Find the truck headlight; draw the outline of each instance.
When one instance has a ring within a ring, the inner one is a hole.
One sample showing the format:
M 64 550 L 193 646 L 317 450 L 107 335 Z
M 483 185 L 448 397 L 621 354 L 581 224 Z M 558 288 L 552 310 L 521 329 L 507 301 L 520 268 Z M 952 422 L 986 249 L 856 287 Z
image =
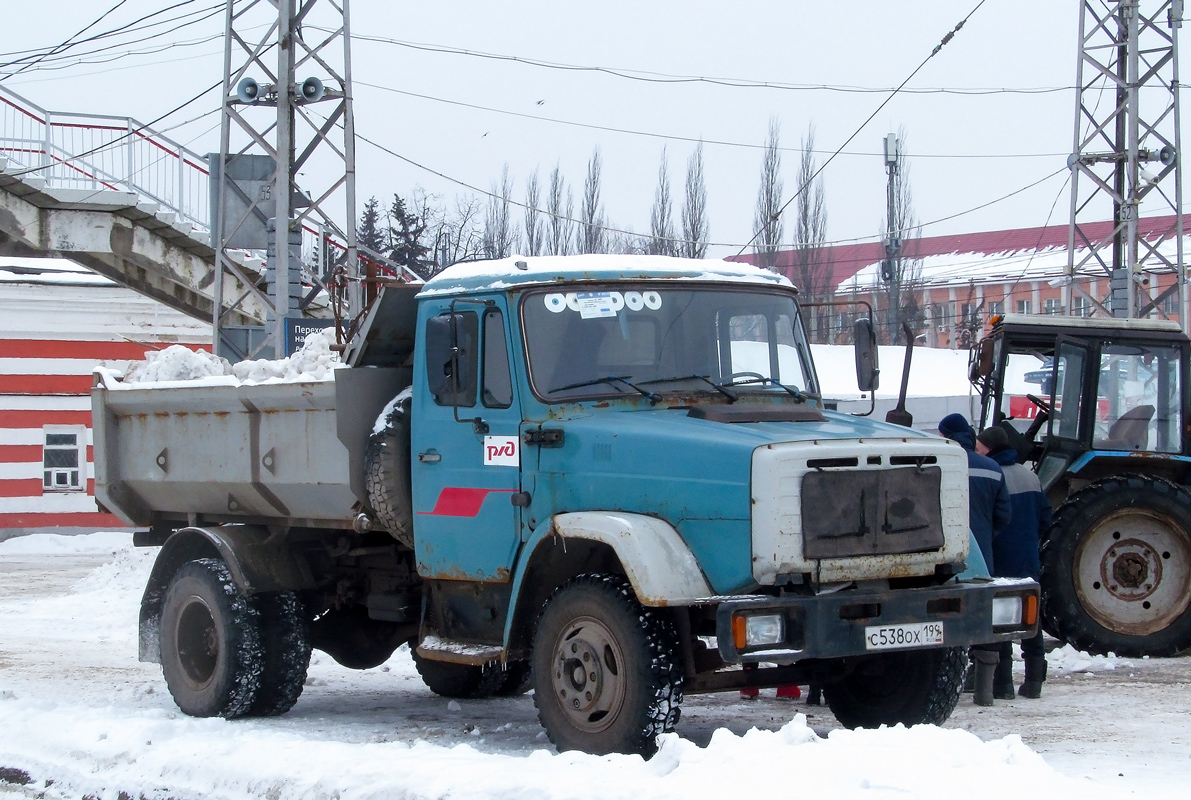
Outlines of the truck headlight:
M 1011 596 L 995 597 L 992 602 L 992 626 L 997 627 L 1016 627 L 1021 625 L 1022 621 L 1023 602 L 1021 596 Z
M 785 640 L 785 628 L 783 616 L 775 614 L 769 615 L 759 615 L 737 616 L 733 618 L 733 639 L 737 649 L 764 645 L 779 644 Z

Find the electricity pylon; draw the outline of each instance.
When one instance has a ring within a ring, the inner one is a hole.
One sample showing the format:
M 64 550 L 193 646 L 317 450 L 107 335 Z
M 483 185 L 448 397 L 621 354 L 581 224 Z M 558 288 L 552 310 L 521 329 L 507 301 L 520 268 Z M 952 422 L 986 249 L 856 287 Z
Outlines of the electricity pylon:
M 308 263 L 315 266 L 337 261 L 347 276 L 349 317 L 361 308 L 355 225 L 355 141 L 352 103 L 349 0 L 227 0 L 220 154 L 212 159 L 212 244 L 216 251 L 214 341 L 217 352 L 228 349 L 224 321 L 244 297 L 224 301 L 221 295 L 223 270 L 233 272 L 265 305 L 268 315 L 265 329 L 231 350 L 244 358 L 264 354 L 280 357 L 285 349 L 286 319 L 299 317 L 323 286 L 328 271 L 308 270 L 309 288 L 303 284 L 303 238 L 307 240 Z M 264 290 L 244 270 L 244 251 L 267 251 Z
M 1184 327 L 1188 318 L 1182 235 L 1177 32 L 1182 23 L 1183 0 L 1083 0 L 1081 7 L 1076 113 L 1073 151 L 1067 162 L 1072 171 L 1068 261 L 1063 303 L 1071 314 L 1073 293 L 1079 293 L 1106 314 L 1119 317 L 1144 317 L 1173 292 L 1179 292 Z M 1152 241 L 1138 237 L 1138 222 L 1144 202 L 1147 216 L 1174 215 L 1171 227 Z M 1151 274 L 1172 273 L 1178 277 L 1176 283 L 1151 301 L 1147 290 Z M 1107 299 L 1092 296 L 1086 285 L 1091 279 L 1108 274 L 1110 290 Z M 1109 236 L 1094 236 L 1087 223 L 1103 220 L 1110 212 L 1113 225 Z M 1173 255 L 1159 251 L 1172 238 L 1175 243 Z

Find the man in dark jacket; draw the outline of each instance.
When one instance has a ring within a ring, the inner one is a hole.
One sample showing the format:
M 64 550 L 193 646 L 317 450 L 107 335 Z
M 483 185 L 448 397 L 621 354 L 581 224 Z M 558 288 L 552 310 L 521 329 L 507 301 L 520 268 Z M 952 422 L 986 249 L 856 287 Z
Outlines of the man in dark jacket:
M 1010 522 L 1012 511 L 1004 476 L 998 463 L 976 452 L 976 436 L 966 418 L 956 412 L 941 419 L 938 429 L 941 435 L 958 443 L 966 452 L 968 464 L 969 490 L 969 525 L 991 574 L 996 576 L 993 543 L 996 536 Z M 974 665 L 972 672 L 975 704 L 985 706 L 993 705 L 994 672 L 1000 659 L 999 644 L 974 645 L 969 652 Z
M 1009 493 L 1012 515 L 1008 525 L 993 542 L 994 564 L 990 574 L 998 577 L 1039 578 L 1039 537 L 1051 525 L 1051 508 L 1036 474 L 1025 465 L 1017 463 L 1017 452 L 1009 447 L 1008 437 L 1003 429 L 993 426 L 981 432 L 977 442 L 977 450 L 993 459 L 1001 466 Z M 1035 637 L 1021 642 L 1026 669 L 1025 681 L 1018 692 L 1021 696 L 1034 699 L 1039 698 L 1046 673 L 1046 662 L 1041 629 Z M 993 692 L 996 699 L 1012 699 L 1014 695 L 1012 671 L 1012 644 L 1005 641 L 1000 648 L 1000 660 L 995 671 Z

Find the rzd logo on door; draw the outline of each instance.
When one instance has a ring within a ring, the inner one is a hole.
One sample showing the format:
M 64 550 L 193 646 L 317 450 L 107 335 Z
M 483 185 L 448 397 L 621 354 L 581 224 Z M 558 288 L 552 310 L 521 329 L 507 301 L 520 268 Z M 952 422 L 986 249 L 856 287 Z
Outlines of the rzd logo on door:
M 484 436 L 484 466 L 504 466 L 519 467 L 519 438 L 515 436 Z

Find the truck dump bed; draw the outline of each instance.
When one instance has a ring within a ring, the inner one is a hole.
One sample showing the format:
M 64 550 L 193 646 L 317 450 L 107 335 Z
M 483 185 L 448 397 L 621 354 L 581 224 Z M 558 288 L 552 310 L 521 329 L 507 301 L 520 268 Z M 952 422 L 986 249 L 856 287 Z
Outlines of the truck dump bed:
M 339 369 L 332 380 L 241 385 L 231 378 L 154 385 L 124 384 L 106 371 L 98 371 L 92 392 L 96 498 L 104 507 L 136 526 L 230 522 L 279 522 L 293 526 L 348 529 L 365 498 L 361 457 L 375 418 L 385 403 L 401 389 L 398 369 Z M 337 407 L 345 407 L 349 413 L 337 414 Z

